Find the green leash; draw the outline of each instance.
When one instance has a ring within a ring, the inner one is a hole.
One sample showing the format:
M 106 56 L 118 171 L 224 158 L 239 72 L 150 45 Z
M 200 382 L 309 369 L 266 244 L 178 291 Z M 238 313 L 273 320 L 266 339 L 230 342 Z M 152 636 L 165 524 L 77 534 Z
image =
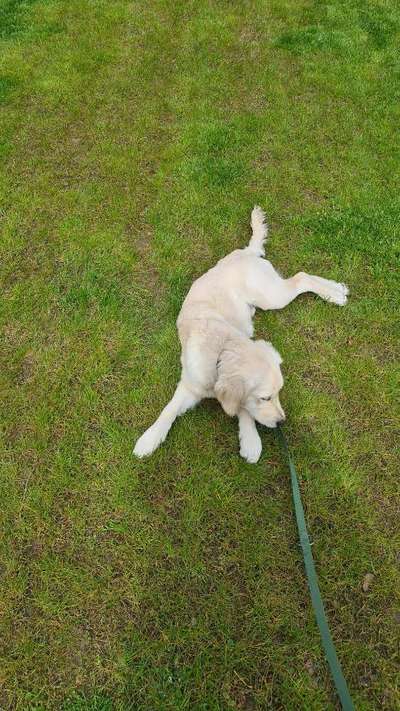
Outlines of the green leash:
M 356 711 L 354 706 L 341 667 L 329 628 L 320 591 L 307 529 L 296 470 L 290 454 L 286 438 L 282 428 L 277 426 L 277 436 L 285 453 L 289 468 L 291 477 L 292 493 L 299 535 L 312 602 L 325 653 L 339 698 L 344 711 Z

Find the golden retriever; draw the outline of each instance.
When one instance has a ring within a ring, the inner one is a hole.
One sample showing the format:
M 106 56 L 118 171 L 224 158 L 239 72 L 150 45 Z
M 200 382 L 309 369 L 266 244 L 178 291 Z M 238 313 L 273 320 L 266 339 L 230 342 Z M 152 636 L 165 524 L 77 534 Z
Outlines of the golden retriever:
M 217 398 L 227 415 L 238 417 L 239 427 L 240 455 L 249 462 L 257 463 L 262 450 L 261 441 L 254 422 L 273 428 L 286 418 L 278 396 L 284 383 L 280 367 L 282 361 L 280 355 L 269 342 L 253 340 L 253 316 L 257 307 L 265 310 L 283 308 L 303 292 L 312 292 L 324 299 L 341 306 L 347 302 L 348 288 L 343 284 L 301 272 L 288 279 L 282 278 L 264 257 L 264 243 L 268 233 L 264 212 L 256 205 L 251 214 L 252 236 L 248 246 L 234 251 L 222 259 L 209 271 L 194 282 L 184 302 L 177 320 L 177 326 L 182 348 L 181 362 L 182 368 L 181 379 L 172 398 L 155 422 L 136 442 L 134 454 L 139 457 L 150 455 L 165 439 L 175 419 L 197 404 L 204 398 Z

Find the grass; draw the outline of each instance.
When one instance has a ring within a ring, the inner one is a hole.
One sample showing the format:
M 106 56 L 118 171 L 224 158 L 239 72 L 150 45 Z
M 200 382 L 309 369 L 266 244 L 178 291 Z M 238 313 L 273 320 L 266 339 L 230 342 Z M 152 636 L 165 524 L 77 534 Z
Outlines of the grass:
M 238 458 L 236 425 L 211 401 L 179 421 L 158 453 L 144 462 L 132 458 L 132 444 L 170 397 L 179 374 L 179 353 L 174 321 L 189 283 L 227 252 L 247 242 L 249 211 L 255 202 L 265 207 L 271 224 L 270 257 L 288 275 L 300 269 L 348 282 L 353 295 L 343 311 L 307 295 L 282 312 L 258 315 L 255 332 L 272 340 L 283 354 L 286 383 L 283 397 L 323 594 L 338 651 L 357 709 L 400 708 L 398 666 L 399 602 L 398 377 L 399 150 L 399 10 L 395 2 L 287 0 L 227 2 L 91 0 L 0 1 L 1 201 L 1 474 L 1 709 L 82 711 L 275 709 L 324 711 L 337 708 L 309 601 L 295 530 L 287 474 L 273 434 L 264 432 L 264 454 L 258 466 L 247 465 Z M 375 575 L 367 593 L 361 588 L 366 572 Z

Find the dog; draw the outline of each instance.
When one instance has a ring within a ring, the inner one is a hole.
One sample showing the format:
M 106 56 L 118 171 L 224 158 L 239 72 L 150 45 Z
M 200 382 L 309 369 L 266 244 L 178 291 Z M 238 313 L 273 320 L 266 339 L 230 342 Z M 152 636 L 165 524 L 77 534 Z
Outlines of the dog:
M 253 318 L 256 308 L 267 310 L 282 309 L 302 293 L 311 292 L 325 300 L 343 307 L 347 300 L 348 290 L 347 285 L 301 272 L 287 279 L 282 278 L 265 257 L 264 245 L 268 232 L 264 212 L 256 205 L 251 214 L 252 235 L 248 246 L 234 251 L 222 259 L 206 273 L 194 282 L 183 304 L 177 320 L 177 327 L 182 348 L 181 359 L 182 369 L 180 381 L 172 398 L 153 425 L 138 439 L 133 453 L 140 458 L 151 454 L 165 439 L 176 418 L 195 406 L 204 398 L 216 398 L 228 416 L 238 416 L 240 453 L 247 462 L 257 463 L 262 450 L 261 440 L 256 427 L 256 422 L 271 428 L 284 421 L 285 415 L 278 396 L 284 383 L 281 371 L 282 358 L 272 344 L 263 340 L 253 340 Z

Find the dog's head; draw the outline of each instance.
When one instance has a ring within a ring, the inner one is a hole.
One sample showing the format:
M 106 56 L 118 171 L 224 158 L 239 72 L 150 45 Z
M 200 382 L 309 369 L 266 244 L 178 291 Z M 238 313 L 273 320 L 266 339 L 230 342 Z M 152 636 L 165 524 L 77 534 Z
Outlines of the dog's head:
M 264 425 L 272 428 L 285 419 L 284 412 L 279 401 L 279 393 L 283 385 L 283 379 L 280 367 L 282 360 L 279 354 L 270 343 L 263 341 L 248 341 L 242 345 L 235 341 L 222 351 L 217 368 L 217 380 L 215 386 L 215 393 L 225 412 L 231 416 L 237 415 L 242 408 L 247 410 L 255 420 Z

